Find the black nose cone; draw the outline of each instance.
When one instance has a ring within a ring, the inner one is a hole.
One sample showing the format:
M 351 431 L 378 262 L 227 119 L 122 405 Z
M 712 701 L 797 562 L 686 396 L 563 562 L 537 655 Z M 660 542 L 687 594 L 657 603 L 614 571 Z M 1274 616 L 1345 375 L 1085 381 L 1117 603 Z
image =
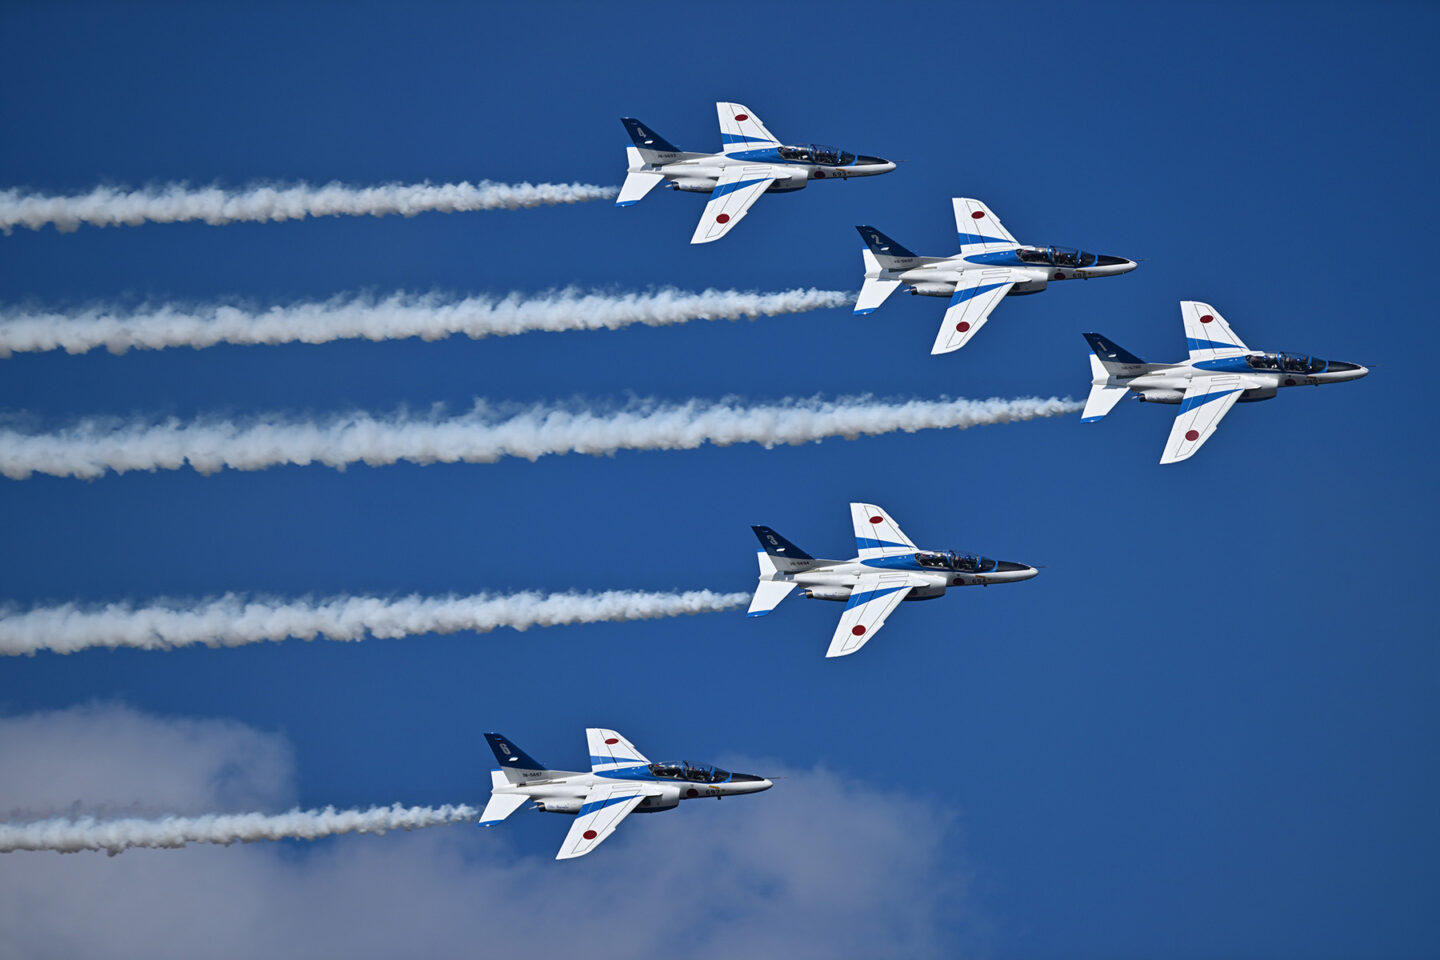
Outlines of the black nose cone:
M 856 164 L 869 165 L 874 165 L 885 164 L 889 162 L 883 158 L 874 156 L 865 155 L 861 155 L 856 158 Z
M 731 782 L 739 783 L 750 782 L 760 782 L 766 778 L 758 776 L 740 773 L 735 773 L 731 775 Z
M 1031 569 L 1027 564 L 1005 561 L 999 561 L 995 572 L 1019 572 Z
M 1325 372 L 1354 372 L 1362 369 L 1361 365 L 1342 361 L 1328 361 Z
M 1097 266 L 1118 266 L 1126 264 L 1130 262 L 1127 258 L 1104 255 L 1098 255 L 1097 260 Z

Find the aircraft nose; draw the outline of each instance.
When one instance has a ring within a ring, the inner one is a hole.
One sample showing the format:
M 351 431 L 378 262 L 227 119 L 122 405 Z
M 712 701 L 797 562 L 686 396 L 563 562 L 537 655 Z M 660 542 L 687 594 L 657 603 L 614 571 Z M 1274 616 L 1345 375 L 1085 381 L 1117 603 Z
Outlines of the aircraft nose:
M 856 160 L 857 165 L 861 165 L 878 168 L 876 172 L 880 173 L 893 171 L 896 167 L 895 163 L 880 157 L 873 156 L 861 155 Z
M 1367 367 L 1353 363 L 1338 361 L 1329 361 L 1325 373 L 1334 373 L 1346 375 L 1336 379 L 1358 379 L 1368 375 L 1369 371 Z
M 759 792 L 770 789 L 773 785 L 772 781 L 761 777 L 745 774 L 732 774 L 730 782 L 740 788 L 735 792 Z
M 1017 581 L 1030 579 L 1038 575 L 1038 569 L 1025 564 L 1007 561 L 998 561 L 995 572 L 1007 575 L 1003 579 Z
M 1133 270 L 1138 266 L 1137 262 L 1121 257 L 1105 255 L 1098 255 L 1095 266 L 1107 268 L 1104 272 L 1108 274 L 1119 274 Z

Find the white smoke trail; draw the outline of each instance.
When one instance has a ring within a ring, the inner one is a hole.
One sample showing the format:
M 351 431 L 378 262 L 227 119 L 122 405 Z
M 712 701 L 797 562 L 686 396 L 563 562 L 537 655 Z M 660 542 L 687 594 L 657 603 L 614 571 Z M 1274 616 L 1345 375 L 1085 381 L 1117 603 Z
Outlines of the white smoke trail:
M 123 603 L 89 607 L 71 604 L 20 611 L 0 607 L 0 655 L 31 655 L 43 649 L 65 654 L 93 647 L 125 647 L 160 650 L 200 644 L 224 647 L 295 638 L 347 641 L 469 631 L 486 632 L 503 626 L 522 631 L 534 626 L 642 620 L 723 611 L 746 605 L 750 595 L 703 590 L 674 593 L 632 591 L 544 594 L 530 592 L 502 595 L 384 598 L 343 596 L 314 600 L 249 599 L 232 594 L 191 602 L 165 601 L 141 607 Z
M 324 464 L 338 469 L 359 461 L 375 467 L 404 460 L 419 464 L 464 462 L 491 463 L 510 456 L 533 460 L 556 453 L 610 454 L 620 450 L 675 450 L 746 442 L 796 445 L 836 436 L 852 439 L 865 435 L 938 428 L 966 428 L 1077 412 L 1083 404 L 1060 398 L 900 400 L 887 402 L 860 396 L 833 401 L 791 398 L 771 405 L 745 406 L 735 401 L 707 402 L 696 400 L 674 406 L 642 401 L 604 414 L 585 409 L 538 405 L 502 418 L 481 401 L 467 414 L 449 418 L 412 416 L 404 412 L 381 419 L 365 413 L 337 415 L 321 421 L 295 421 L 277 417 L 236 421 L 203 419 L 189 423 L 86 419 L 56 433 L 28 433 L 0 427 L 0 475 L 23 480 L 33 473 L 93 479 L 113 471 L 192 468 L 205 475 L 224 469 L 257 470 L 283 464 Z
M 500 298 L 481 296 L 457 298 L 438 293 L 420 294 L 396 293 L 382 299 L 357 294 L 270 308 L 218 304 L 187 306 L 161 305 L 129 309 L 102 304 L 67 312 L 15 309 L 0 312 L 0 355 L 61 349 L 75 355 L 102 346 L 117 354 L 130 348 L 207 347 L 220 343 L 240 344 L 323 343 L 339 339 L 387 340 L 414 337 L 435 341 L 459 333 L 475 339 L 537 331 L 616 329 L 630 324 L 667 325 L 691 321 L 779 315 L 847 305 L 853 296 L 846 292 L 803 289 L 766 293 L 708 289 L 698 294 L 669 289 L 640 293 L 610 294 L 567 289 L 533 297 L 514 294 Z
M 0 853 L 20 851 L 54 851 L 64 853 L 102 850 L 113 856 L 133 847 L 176 848 L 192 843 L 227 844 L 289 838 L 310 840 L 343 833 L 383 834 L 394 829 L 410 830 L 476 819 L 479 809 L 466 805 L 446 805 L 439 807 L 404 807 L 397 803 L 389 807 L 374 807 L 362 810 L 293 810 L 280 814 L 217 814 L 189 817 L 172 816 L 154 820 L 134 818 L 99 820 L 89 817 L 0 824 Z
M 243 188 L 193 187 L 186 183 L 173 183 L 136 190 L 98 187 L 83 195 L 61 196 L 25 192 L 15 188 L 0 190 L 0 230 L 9 235 L 16 225 L 38 230 L 50 223 L 60 232 L 73 232 L 82 224 L 105 226 L 200 220 L 213 225 L 245 221 L 266 222 L 335 215 L 412 216 L 424 212 L 458 212 L 532 207 L 542 205 L 583 202 L 614 197 L 619 188 L 584 184 L 508 184 L 483 180 L 476 183 L 418 184 L 390 183 L 366 188 L 334 182 L 318 186 L 305 183 L 248 186 Z

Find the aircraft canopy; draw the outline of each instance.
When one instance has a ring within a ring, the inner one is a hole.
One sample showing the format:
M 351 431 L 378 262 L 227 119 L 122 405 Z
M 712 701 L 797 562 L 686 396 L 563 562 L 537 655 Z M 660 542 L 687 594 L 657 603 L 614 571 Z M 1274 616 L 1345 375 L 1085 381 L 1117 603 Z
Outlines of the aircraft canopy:
M 1075 268 L 1081 268 L 1093 265 L 1096 261 L 1096 255 L 1072 247 L 1051 246 L 1047 247 L 1021 247 L 1015 252 L 1021 262 Z
M 649 771 L 653 776 L 703 783 L 717 783 L 727 781 L 731 776 L 730 772 L 711 766 L 695 764 L 685 761 L 679 762 L 659 762 L 649 764 Z
M 813 144 L 807 146 L 780 146 L 777 151 L 783 159 L 800 162 L 805 162 L 828 165 L 847 165 L 855 161 L 855 155 L 832 146 Z
M 953 551 L 940 552 L 930 551 L 916 552 L 915 559 L 921 566 L 941 570 L 949 570 L 968 573 L 981 573 L 993 570 L 997 565 L 996 561 L 988 557 L 960 554 Z
M 1265 353 L 1263 354 L 1251 354 L 1246 357 L 1247 364 L 1253 369 L 1265 371 L 1272 371 L 1305 374 L 1323 372 L 1329 364 L 1323 359 L 1302 354 L 1284 353 Z

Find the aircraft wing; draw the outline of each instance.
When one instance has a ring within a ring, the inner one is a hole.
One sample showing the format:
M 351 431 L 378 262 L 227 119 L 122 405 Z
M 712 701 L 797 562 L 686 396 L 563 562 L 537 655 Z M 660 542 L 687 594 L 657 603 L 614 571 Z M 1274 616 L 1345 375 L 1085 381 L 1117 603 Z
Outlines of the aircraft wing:
M 734 166 L 726 168 L 713 191 L 690 242 L 694 244 L 712 242 L 722 237 L 744 217 L 750 207 L 778 177 L 769 165 Z
M 954 213 L 961 247 L 961 255 L 994 250 L 1008 249 L 1020 245 L 985 204 L 979 200 L 971 198 L 953 198 Z
M 1248 348 L 1232 330 L 1222 316 L 1210 304 L 1194 301 L 1181 301 L 1182 317 L 1191 361 L 1211 359 L 1238 355 L 1247 352 Z
M 857 581 L 826 654 L 827 658 L 849 655 L 858 651 L 883 625 L 888 616 L 913 588 L 926 582 L 906 572 L 886 572 L 862 575 Z
M 863 560 L 892 555 L 900 555 L 916 551 L 915 544 L 908 538 L 884 509 L 873 504 L 852 502 L 850 506 L 858 559 Z
M 1009 269 L 1002 268 L 966 272 L 954 291 L 931 351 L 932 356 L 956 351 L 965 345 L 988 319 L 990 312 L 1009 292 L 1017 280 Z
M 621 821 L 655 789 L 632 784 L 597 785 L 586 794 L 580 810 L 557 855 L 556 860 L 576 858 L 589 853 L 612 834 Z
M 1241 377 L 1232 375 L 1223 376 L 1192 377 L 1183 399 L 1160 462 L 1164 464 L 1179 462 L 1192 456 L 1212 435 L 1222 417 L 1230 410 L 1245 388 Z
M 717 102 L 716 106 L 721 133 L 722 151 L 726 154 L 775 146 L 779 146 L 779 142 L 746 106 L 732 102 Z

